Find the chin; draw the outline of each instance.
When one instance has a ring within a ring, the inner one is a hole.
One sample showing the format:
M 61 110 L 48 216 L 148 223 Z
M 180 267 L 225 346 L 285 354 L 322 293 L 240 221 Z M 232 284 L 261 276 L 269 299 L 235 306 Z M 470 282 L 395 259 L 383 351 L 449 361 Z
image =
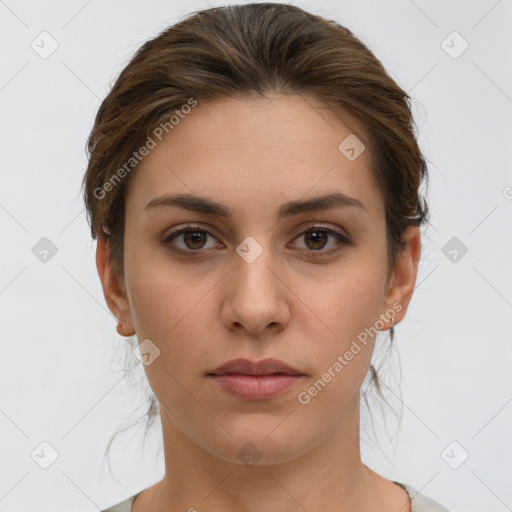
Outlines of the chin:
M 313 435 L 309 439 L 303 430 L 294 432 L 292 428 L 283 426 L 286 420 L 280 426 L 275 417 L 273 421 L 257 422 L 253 420 L 249 428 L 235 428 L 225 425 L 227 429 L 233 437 L 225 435 L 220 439 L 218 444 L 212 445 L 212 438 L 208 442 L 208 446 L 203 446 L 215 456 L 224 461 L 249 468 L 256 466 L 283 464 L 293 460 L 318 444 L 318 437 Z

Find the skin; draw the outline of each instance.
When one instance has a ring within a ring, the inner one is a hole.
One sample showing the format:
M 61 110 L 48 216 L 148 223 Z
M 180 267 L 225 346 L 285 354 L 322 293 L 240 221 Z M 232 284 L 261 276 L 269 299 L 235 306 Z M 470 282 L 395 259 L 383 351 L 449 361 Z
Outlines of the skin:
M 107 303 L 120 322 L 118 332 L 126 337 L 135 333 L 139 341 L 150 339 L 161 353 L 144 371 L 160 405 L 166 466 L 165 478 L 143 492 L 136 500 L 132 511 L 210 511 L 281 512 L 337 510 L 410 512 L 410 501 L 404 489 L 371 470 L 361 462 L 359 436 L 359 390 L 369 367 L 375 339 L 370 337 L 366 346 L 307 404 L 300 404 L 296 395 L 312 386 L 364 330 L 372 326 L 397 302 L 402 307 L 394 316 L 395 327 L 405 315 L 415 286 L 420 250 L 420 229 L 411 226 L 406 233 L 407 245 L 390 274 L 388 270 L 383 197 L 370 172 L 369 144 L 360 156 L 351 162 L 337 149 L 356 122 L 345 113 L 346 124 L 309 96 L 273 96 L 251 100 L 230 98 L 198 105 L 146 156 L 131 179 L 126 198 L 125 275 L 117 279 L 107 262 L 107 243 L 100 237 L 97 247 L 97 266 Z M 256 360 L 274 356 L 307 374 L 302 381 L 278 397 L 261 401 L 247 401 L 220 390 L 205 373 L 236 356 Z M 330 193 L 337 190 L 360 200 L 366 208 L 345 207 L 304 213 L 277 221 L 276 210 L 284 202 Z M 190 193 L 207 197 L 233 209 L 233 217 L 227 218 L 170 207 L 143 210 L 150 200 L 165 193 Z M 352 243 L 331 254 L 313 258 L 308 252 L 325 253 L 336 247 L 336 237 L 310 238 L 304 232 L 319 222 L 346 235 Z M 195 239 L 181 235 L 166 245 L 161 242 L 171 229 L 195 222 L 206 224 L 210 235 Z M 248 264 L 235 250 L 248 235 L 254 238 L 264 250 L 256 260 Z M 254 466 L 245 466 L 236 454 L 250 441 L 263 456 Z M 388 330 L 392 323 L 386 320 L 379 330 Z M 189 253 L 171 252 L 170 245 Z M 203 257 L 194 258 L 194 252 L 203 251 Z

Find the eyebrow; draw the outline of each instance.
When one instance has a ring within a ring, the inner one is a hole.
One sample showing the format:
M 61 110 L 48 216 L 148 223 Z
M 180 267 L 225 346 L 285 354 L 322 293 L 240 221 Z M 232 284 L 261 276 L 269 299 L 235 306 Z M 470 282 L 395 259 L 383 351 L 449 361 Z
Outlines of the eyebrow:
M 335 208 L 346 207 L 355 207 L 368 212 L 364 204 L 359 200 L 342 193 L 339 192 L 326 195 L 318 196 L 305 200 L 295 200 L 289 201 L 281 205 L 277 212 L 277 219 L 279 220 L 306 212 L 326 210 Z M 177 207 L 192 211 L 224 217 L 230 217 L 234 214 L 231 209 L 219 203 L 207 198 L 188 194 L 167 194 L 153 198 L 144 208 L 144 211 L 156 208 L 167 207 Z

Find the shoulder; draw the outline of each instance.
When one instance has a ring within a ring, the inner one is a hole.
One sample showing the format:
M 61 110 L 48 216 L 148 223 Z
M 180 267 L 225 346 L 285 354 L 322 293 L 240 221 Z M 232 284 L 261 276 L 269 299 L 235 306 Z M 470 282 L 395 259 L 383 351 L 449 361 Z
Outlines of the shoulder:
M 420 493 L 410 486 L 399 482 L 395 482 L 403 488 L 408 494 L 411 500 L 411 512 L 451 512 L 439 503 L 431 498 L 425 495 Z
M 101 511 L 102 512 L 131 512 L 132 506 L 136 498 L 142 491 L 140 491 L 140 492 L 121 502 Z

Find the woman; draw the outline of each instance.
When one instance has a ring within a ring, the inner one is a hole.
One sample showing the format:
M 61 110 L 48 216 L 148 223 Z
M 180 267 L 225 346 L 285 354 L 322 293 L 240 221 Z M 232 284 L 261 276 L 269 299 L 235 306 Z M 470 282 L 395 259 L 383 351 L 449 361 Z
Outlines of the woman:
M 157 400 L 162 424 L 166 469 L 164 479 L 107 511 L 114 512 L 198 511 L 322 511 L 439 512 L 447 509 L 406 484 L 385 479 L 361 462 L 359 424 L 361 386 L 368 373 L 378 390 L 379 378 L 371 362 L 377 332 L 392 330 L 404 318 L 415 286 L 420 250 L 420 226 L 427 221 L 427 206 L 418 189 L 428 169 L 415 139 L 408 95 L 391 79 L 375 56 L 346 28 L 287 4 L 251 4 L 198 11 L 143 45 L 123 71 L 101 106 L 88 142 L 90 160 L 84 180 L 84 196 L 93 238 L 97 238 L 97 265 L 107 304 L 118 320 L 118 333 L 128 337 L 136 334 L 147 378 Z

